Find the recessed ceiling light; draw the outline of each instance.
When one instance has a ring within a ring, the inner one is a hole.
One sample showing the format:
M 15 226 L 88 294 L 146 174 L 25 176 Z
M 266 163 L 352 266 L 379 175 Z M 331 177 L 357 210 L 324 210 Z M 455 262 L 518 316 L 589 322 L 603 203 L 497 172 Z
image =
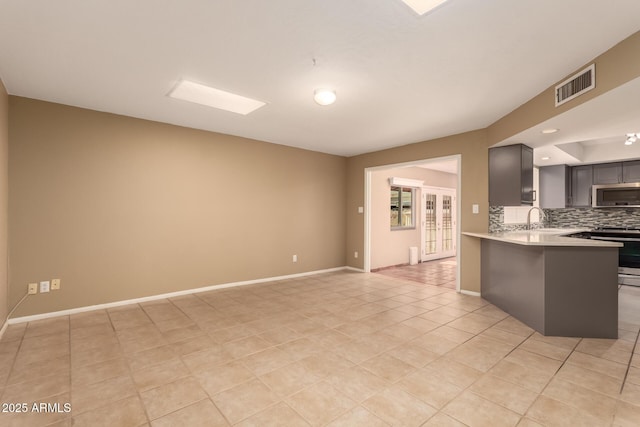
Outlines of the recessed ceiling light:
M 558 129 L 554 128 L 548 128 L 550 129 L 545 129 L 541 131 L 541 133 L 546 134 L 552 134 L 558 132 Z
M 246 115 L 265 105 L 266 103 L 238 95 L 186 80 L 181 80 L 168 95 L 169 97 L 203 105 L 232 112 L 239 114 Z
M 401 0 L 406 4 L 418 14 L 423 15 L 429 12 L 437 7 L 443 3 L 448 0 Z
M 543 156 L 545 157 L 541 157 L 541 160 L 550 160 L 550 157 L 548 156 Z
M 333 104 L 336 100 L 336 92 L 332 90 L 328 89 L 318 89 L 314 91 L 314 101 L 320 105 L 325 106 Z

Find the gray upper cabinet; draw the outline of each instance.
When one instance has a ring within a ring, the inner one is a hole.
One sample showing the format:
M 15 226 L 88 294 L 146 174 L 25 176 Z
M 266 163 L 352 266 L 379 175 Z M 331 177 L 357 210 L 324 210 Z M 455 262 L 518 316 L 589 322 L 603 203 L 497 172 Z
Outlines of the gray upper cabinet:
M 509 206 L 532 205 L 534 196 L 533 191 L 533 149 L 519 143 L 517 145 L 489 148 L 489 201 L 491 206 Z
M 571 169 L 566 165 L 554 165 L 554 166 L 539 167 L 539 196 L 541 208 L 564 208 L 571 204 L 570 195 L 571 190 L 570 186 L 571 182 Z
M 623 182 L 623 162 L 617 162 L 615 163 L 611 163 L 597 164 L 593 165 L 593 185 L 612 184 L 617 184 Z
M 571 206 L 576 207 L 587 207 L 591 206 L 591 187 L 593 183 L 593 165 L 586 165 L 584 166 L 576 166 L 571 168 Z
M 628 161 L 624 162 L 619 162 L 599 164 L 593 164 L 593 184 L 598 185 L 613 184 L 635 182 L 640 182 L 640 161 Z
M 627 183 L 634 182 L 640 182 L 640 160 L 633 161 L 623 162 L 622 167 L 623 182 Z
M 540 208 L 585 207 L 591 207 L 591 185 L 601 185 L 636 182 L 640 182 L 640 160 L 633 161 L 617 162 L 569 167 L 565 165 L 548 166 L 539 168 L 540 174 L 539 178 L 540 190 Z

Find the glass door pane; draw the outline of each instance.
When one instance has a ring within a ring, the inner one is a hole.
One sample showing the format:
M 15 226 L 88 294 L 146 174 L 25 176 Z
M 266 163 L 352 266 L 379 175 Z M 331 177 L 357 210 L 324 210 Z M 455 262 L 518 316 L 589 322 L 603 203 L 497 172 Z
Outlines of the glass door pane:
M 437 194 L 426 194 L 425 197 L 425 254 L 432 254 L 437 252 L 437 223 L 436 210 Z
M 452 208 L 452 196 L 448 195 L 443 195 L 442 198 L 442 251 L 449 251 L 453 249 L 453 231 Z

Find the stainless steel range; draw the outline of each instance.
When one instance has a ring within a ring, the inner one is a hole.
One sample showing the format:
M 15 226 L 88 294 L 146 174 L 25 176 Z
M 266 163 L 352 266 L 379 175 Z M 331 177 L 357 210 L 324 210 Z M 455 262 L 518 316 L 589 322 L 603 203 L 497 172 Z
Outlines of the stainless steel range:
M 634 286 L 640 286 L 640 228 L 601 228 L 599 227 L 587 233 L 589 238 L 596 240 L 603 240 L 619 242 L 625 245 L 619 249 L 619 283 Z

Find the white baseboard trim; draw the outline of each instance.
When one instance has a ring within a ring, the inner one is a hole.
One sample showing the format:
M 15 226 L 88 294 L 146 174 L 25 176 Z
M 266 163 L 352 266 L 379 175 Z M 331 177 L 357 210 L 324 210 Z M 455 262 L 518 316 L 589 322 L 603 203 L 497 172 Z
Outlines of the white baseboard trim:
M 479 292 L 464 290 L 460 290 L 460 293 L 466 295 L 480 297 L 481 295 L 481 293 Z
M 365 273 L 365 271 L 364 269 L 356 268 L 357 267 L 345 266 L 344 269 L 356 272 Z
M 81 313 L 91 311 L 111 308 L 121 306 L 163 299 L 227 288 L 264 283 L 275 281 L 302 277 L 345 270 L 350 267 L 337 267 L 333 268 L 313 271 L 288 275 L 243 281 L 203 287 L 144 297 L 107 303 L 39 314 L 8 319 L 0 332 L 0 339 L 8 324 L 9 325 L 33 321 L 62 316 Z

